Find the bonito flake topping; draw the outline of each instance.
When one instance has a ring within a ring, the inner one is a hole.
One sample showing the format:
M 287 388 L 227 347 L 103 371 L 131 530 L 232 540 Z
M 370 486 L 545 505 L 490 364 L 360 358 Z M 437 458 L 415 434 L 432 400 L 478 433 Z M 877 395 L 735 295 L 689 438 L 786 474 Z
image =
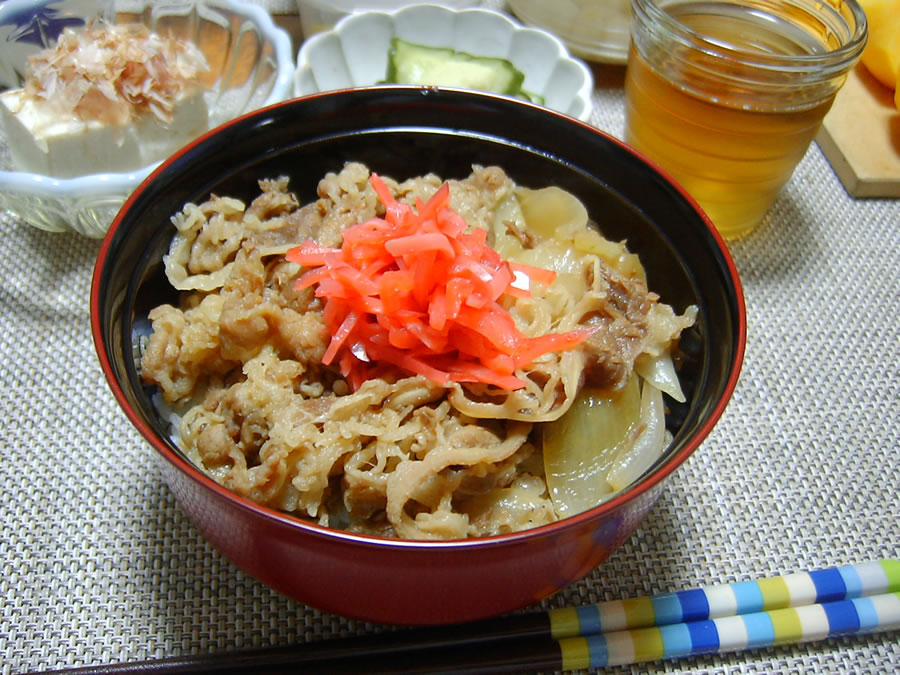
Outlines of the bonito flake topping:
M 162 37 L 140 24 L 107 25 L 98 23 L 90 26 L 81 33 L 67 28 L 61 35 L 55 48 L 44 50 L 29 58 L 29 75 L 24 86 L 25 96 L 56 108 L 60 115 L 73 115 L 82 121 L 95 120 L 112 125 L 124 125 L 149 112 L 163 122 L 170 122 L 178 100 L 201 87 L 200 76 L 210 68 L 198 46 L 188 41 Z

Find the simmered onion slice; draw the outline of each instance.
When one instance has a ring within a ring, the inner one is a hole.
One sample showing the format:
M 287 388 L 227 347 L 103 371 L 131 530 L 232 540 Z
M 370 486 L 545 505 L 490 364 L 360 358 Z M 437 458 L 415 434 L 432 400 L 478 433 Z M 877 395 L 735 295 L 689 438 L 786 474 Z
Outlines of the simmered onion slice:
M 567 517 L 594 507 L 615 492 L 607 477 L 617 456 L 627 450 L 640 414 L 641 400 L 637 376 L 633 376 L 621 391 L 613 392 L 585 387 L 577 397 L 569 411 L 559 419 L 543 426 L 543 451 L 546 480 L 552 501 L 559 517 Z

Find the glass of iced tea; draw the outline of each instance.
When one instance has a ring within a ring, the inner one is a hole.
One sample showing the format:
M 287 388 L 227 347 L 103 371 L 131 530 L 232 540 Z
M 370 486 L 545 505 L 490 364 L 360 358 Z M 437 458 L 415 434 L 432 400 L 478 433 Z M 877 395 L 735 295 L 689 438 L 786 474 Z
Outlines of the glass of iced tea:
M 859 58 L 866 41 L 866 19 L 856 0 L 632 0 L 632 37 L 625 81 L 626 105 L 626 141 L 660 165 L 696 199 L 725 238 L 734 238 L 750 231 L 758 224 L 808 149 L 847 74 Z

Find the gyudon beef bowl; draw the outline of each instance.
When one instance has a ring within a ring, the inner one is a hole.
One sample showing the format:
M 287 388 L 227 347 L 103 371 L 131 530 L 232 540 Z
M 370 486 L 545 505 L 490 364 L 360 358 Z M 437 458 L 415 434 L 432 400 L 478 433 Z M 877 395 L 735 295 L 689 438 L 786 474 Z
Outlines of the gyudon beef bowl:
M 428 88 L 398 87 L 349 90 L 302 98 L 256 111 L 214 130 L 164 163 L 139 187 L 114 220 L 96 264 L 91 303 L 94 338 L 102 367 L 118 403 L 155 451 L 166 480 L 189 517 L 209 540 L 239 567 L 288 597 L 341 615 L 394 624 L 447 624 L 494 615 L 537 602 L 591 572 L 622 544 L 658 499 L 665 481 L 701 443 L 723 411 L 737 380 L 743 353 L 745 320 L 740 284 L 730 257 L 711 224 L 679 188 L 628 147 L 588 125 L 531 104 L 480 93 Z

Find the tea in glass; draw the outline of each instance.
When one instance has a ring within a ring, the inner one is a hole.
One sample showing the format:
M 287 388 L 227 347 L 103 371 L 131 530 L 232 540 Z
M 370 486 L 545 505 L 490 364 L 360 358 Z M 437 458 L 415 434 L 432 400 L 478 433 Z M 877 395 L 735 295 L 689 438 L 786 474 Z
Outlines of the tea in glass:
M 847 73 L 858 58 L 865 43 L 865 18 L 853 0 L 834 5 L 810 0 L 633 0 L 634 20 L 626 80 L 626 141 L 656 162 L 693 196 L 725 237 L 735 237 L 750 231 L 762 218 L 806 152 Z

